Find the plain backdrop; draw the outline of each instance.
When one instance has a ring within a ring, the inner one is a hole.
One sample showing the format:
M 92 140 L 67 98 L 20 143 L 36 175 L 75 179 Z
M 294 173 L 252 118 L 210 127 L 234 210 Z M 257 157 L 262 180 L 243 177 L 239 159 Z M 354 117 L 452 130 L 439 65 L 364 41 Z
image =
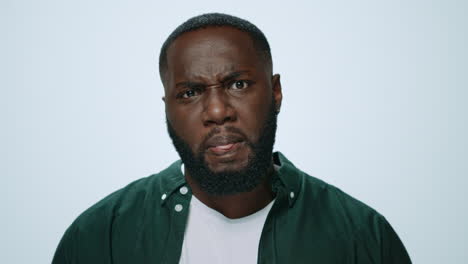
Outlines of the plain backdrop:
M 468 258 L 468 214 L 467 210 L 468 144 L 467 92 L 468 84 L 468 2 L 451 0 L 361 1 L 175 1 L 136 0 L 130 1 L 0 0 L 0 88 L 1 116 L 0 142 L 1 208 L 0 263 L 49 263 L 64 231 L 79 214 L 103 197 L 137 179 L 159 171 L 178 158 L 166 133 L 162 86 L 159 79 L 157 62 L 160 46 L 173 29 L 188 18 L 206 12 L 224 12 L 248 19 L 264 31 L 271 44 L 275 71 L 281 74 L 284 98 L 275 148 L 281 151 L 301 169 L 336 186 L 379 211 L 388 219 L 404 243 L 414 263 L 465 263 Z

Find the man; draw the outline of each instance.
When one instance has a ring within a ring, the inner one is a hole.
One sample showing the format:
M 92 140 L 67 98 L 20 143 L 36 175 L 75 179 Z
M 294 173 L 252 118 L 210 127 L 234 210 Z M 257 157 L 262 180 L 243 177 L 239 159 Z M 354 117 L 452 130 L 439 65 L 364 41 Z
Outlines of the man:
M 161 50 L 159 67 L 164 90 L 168 132 L 181 159 L 159 173 L 135 182 L 105 198 L 79 216 L 66 232 L 57 249 L 53 263 L 302 263 L 411 263 L 404 247 L 396 234 L 382 215 L 334 187 L 308 175 L 298 169 L 280 152 L 273 153 L 277 116 L 280 110 L 282 98 L 280 76 L 272 73 L 272 61 L 269 45 L 264 35 L 257 27 L 242 19 L 222 14 L 205 14 L 191 19 L 181 25 L 168 37 Z

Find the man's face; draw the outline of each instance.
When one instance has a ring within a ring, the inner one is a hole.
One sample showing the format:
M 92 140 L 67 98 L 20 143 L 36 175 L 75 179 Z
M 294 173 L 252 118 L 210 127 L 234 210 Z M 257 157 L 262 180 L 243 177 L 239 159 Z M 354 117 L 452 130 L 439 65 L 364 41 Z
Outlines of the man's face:
M 242 174 L 264 174 L 270 163 L 276 125 L 276 112 L 281 103 L 282 93 L 278 75 L 271 76 L 271 70 L 255 48 L 249 34 L 230 27 L 210 27 L 182 34 L 172 43 L 167 52 L 167 70 L 164 77 L 166 112 L 169 133 L 190 174 L 201 186 L 209 184 L 204 181 L 226 179 L 217 185 L 228 185 L 230 180 Z M 235 190 L 219 191 L 226 193 L 240 192 L 242 187 Z M 245 177 L 238 177 L 237 182 L 246 181 Z M 260 177 L 264 175 L 250 175 L 249 177 Z M 250 185 L 247 189 L 254 187 L 257 182 Z

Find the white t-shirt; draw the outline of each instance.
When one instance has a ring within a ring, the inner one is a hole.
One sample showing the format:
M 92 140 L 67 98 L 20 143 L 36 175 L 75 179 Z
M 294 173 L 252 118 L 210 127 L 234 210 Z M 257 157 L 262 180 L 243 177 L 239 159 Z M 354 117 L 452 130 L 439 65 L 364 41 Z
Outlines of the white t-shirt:
M 267 216 L 274 202 L 274 200 L 261 210 L 248 216 L 236 219 L 231 219 L 226 217 L 217 211 L 208 207 L 193 195 L 190 204 L 189 211 L 180 260 L 179 264 L 215 264 L 219 263 L 226 264 L 244 264 L 257 263 L 258 250 L 261 233 Z

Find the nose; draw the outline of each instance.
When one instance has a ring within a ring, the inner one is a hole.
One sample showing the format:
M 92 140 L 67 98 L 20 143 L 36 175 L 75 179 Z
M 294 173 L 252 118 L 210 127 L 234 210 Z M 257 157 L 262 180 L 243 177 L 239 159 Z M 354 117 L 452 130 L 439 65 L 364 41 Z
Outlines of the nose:
M 236 114 L 235 110 L 232 106 L 229 101 L 229 95 L 221 88 L 212 87 L 211 89 L 207 89 L 204 94 L 203 103 L 203 112 L 202 117 L 204 126 L 217 125 L 222 125 L 227 122 L 231 122 L 236 120 Z

